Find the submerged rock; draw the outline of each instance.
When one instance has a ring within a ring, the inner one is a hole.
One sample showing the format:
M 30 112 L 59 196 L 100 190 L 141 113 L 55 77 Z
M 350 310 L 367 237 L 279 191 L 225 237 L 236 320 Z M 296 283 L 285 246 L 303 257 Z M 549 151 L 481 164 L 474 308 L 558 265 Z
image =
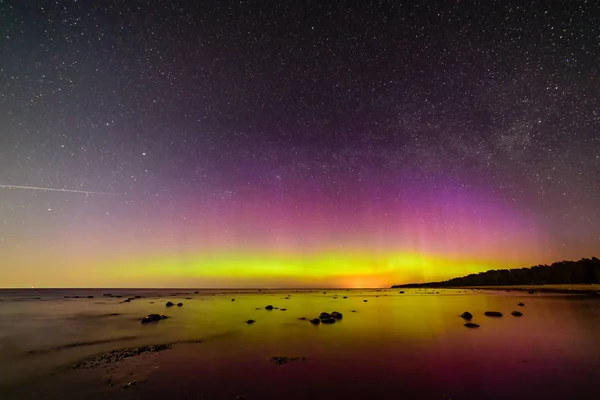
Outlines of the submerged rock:
M 470 322 L 468 322 L 464 324 L 465 327 L 470 328 L 478 328 L 479 326 L 478 324 L 472 323 Z
M 315 318 L 309 321 L 314 325 L 316 325 L 320 324 L 321 320 L 319 318 Z
M 166 307 L 170 307 L 174 306 L 174 303 L 173 303 L 170 301 L 166 303 Z
M 182 307 L 183 306 L 183 302 L 182 304 L 181 302 L 177 304 L 178 307 Z
M 144 324 L 152 322 L 157 322 L 164 319 L 167 319 L 168 317 L 164 315 L 158 314 L 149 314 L 141 320 L 141 323 Z
M 332 324 L 336 322 L 336 320 L 330 317 L 328 318 L 324 318 L 320 320 L 322 322 L 320 323 L 327 324 Z
M 401 291 L 398 293 L 403 294 L 404 294 L 404 291 Z
M 520 302 L 518 303 L 517 304 L 517 305 L 522 307 L 526 305 L 525 304 L 521 302 Z
M 347 296 L 344 296 L 343 299 L 347 299 Z
M 306 320 L 306 317 L 299 317 L 301 318 L 297 318 L 300 320 Z
M 486 316 L 491 317 L 501 317 L 504 315 L 500 312 L 494 311 L 487 311 L 483 314 Z
M 321 312 L 323 313 L 320 313 L 319 318 L 320 319 L 330 318 L 331 317 L 329 313 L 325 312 Z
M 280 311 L 287 311 L 287 309 L 285 308 L 281 308 Z
M 532 290 L 528 291 L 528 294 L 534 294 L 534 292 L 535 291 Z
M 369 301 L 365 299 L 364 301 L 363 299 L 363 302 L 367 302 Z
M 471 320 L 473 317 L 473 315 L 469 312 L 464 312 L 459 316 L 462 318 L 467 320 Z
M 233 302 L 236 300 L 233 298 L 230 300 Z
M 250 319 L 246 321 L 248 325 L 249 324 L 252 324 L 256 322 L 255 320 Z
M 299 361 L 303 361 L 307 358 L 303 357 L 295 357 L 277 356 L 273 356 L 275 357 L 271 357 L 271 362 L 273 362 L 278 365 L 282 365 L 288 363 L 288 362 Z
M 519 317 L 523 315 L 521 312 L 517 311 L 513 311 L 510 313 L 514 316 Z
M 273 310 L 274 307 L 271 305 L 267 305 L 265 308 L 265 310 Z

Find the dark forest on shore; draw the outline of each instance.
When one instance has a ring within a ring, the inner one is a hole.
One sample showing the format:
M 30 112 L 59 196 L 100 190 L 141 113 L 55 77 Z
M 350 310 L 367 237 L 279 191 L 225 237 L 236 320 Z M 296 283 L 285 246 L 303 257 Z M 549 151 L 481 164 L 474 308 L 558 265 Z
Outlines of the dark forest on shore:
M 556 262 L 550 265 L 539 265 L 528 268 L 490 270 L 488 271 L 455 278 L 446 281 L 415 284 L 395 285 L 391 288 L 428 287 L 448 287 L 481 286 L 526 285 L 565 284 L 600 284 L 600 259 L 593 257 L 591 259 L 587 258 L 583 258 L 578 261 L 564 261 Z

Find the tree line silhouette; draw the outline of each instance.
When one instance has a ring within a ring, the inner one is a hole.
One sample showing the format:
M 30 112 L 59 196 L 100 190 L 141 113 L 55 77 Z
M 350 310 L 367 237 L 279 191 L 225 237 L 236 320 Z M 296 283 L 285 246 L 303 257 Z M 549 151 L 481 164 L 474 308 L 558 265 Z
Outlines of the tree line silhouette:
M 528 268 L 491 270 L 479 273 L 451 279 L 446 281 L 417 284 L 396 285 L 392 286 L 393 288 L 408 287 L 446 287 L 469 286 L 487 286 L 520 285 L 565 284 L 596 284 L 600 283 L 600 259 L 594 257 L 590 258 L 583 258 L 578 261 L 564 261 L 556 262 L 550 265 L 539 265 Z

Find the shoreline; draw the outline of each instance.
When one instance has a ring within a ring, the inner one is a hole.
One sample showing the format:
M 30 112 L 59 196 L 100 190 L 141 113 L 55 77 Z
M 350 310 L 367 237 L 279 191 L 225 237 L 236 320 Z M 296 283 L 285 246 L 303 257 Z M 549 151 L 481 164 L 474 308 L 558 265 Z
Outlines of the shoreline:
M 566 294 L 579 295 L 600 296 L 600 284 L 591 284 L 587 285 L 577 284 L 551 284 L 547 285 L 493 285 L 471 286 L 458 286 L 454 287 L 432 286 L 410 287 L 414 289 L 422 288 L 433 289 L 444 289 L 479 290 L 510 291 L 519 291 L 528 292 L 530 291 L 544 293 Z M 399 289 L 397 286 L 395 289 Z

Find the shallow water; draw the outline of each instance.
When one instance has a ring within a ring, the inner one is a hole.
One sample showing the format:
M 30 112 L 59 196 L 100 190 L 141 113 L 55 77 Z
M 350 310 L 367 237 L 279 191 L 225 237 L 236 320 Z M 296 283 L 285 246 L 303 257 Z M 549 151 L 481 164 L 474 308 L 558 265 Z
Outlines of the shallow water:
M 529 398 L 595 398 L 600 393 L 595 384 L 600 377 L 600 301 L 596 298 L 566 295 L 448 290 L 407 290 L 401 295 L 398 290 L 302 291 L 226 291 L 204 290 L 197 294 L 192 290 L 103 290 L 20 291 L 0 290 L 0 388 L 33 382 L 63 366 L 72 364 L 85 357 L 115 349 L 152 344 L 203 340 L 204 344 L 214 343 L 215 354 L 203 354 L 210 361 L 204 368 L 219 368 L 219 357 L 227 359 L 229 364 L 244 366 L 248 360 L 268 360 L 273 355 L 305 356 L 308 360 L 296 369 L 308 368 L 304 382 L 307 389 L 325 375 L 335 379 L 349 379 L 358 391 L 386 393 L 404 382 L 405 391 L 422 382 L 424 392 L 460 394 L 459 398 L 500 398 L 507 396 Z M 314 326 L 298 317 L 314 318 L 322 311 L 338 311 L 344 314 L 343 320 L 332 325 Z M 149 313 L 167 314 L 170 318 L 155 324 L 140 325 L 140 318 Z M 480 328 L 467 329 L 459 315 L 470 310 Z M 504 312 L 501 318 L 484 317 L 483 313 L 488 310 Z M 165 308 L 166 301 L 183 302 L 183 307 Z M 288 310 L 265 311 L 264 307 L 269 304 Z M 522 318 L 509 315 L 514 309 L 523 312 Z M 123 304 L 124 299 L 138 295 L 142 297 Z M 102 292 L 125 297 L 102 297 Z M 76 295 L 95 298 L 64 299 Z M 257 321 L 252 325 L 245 324 L 249 318 Z M 516 306 L 522 300 L 526 307 Z

